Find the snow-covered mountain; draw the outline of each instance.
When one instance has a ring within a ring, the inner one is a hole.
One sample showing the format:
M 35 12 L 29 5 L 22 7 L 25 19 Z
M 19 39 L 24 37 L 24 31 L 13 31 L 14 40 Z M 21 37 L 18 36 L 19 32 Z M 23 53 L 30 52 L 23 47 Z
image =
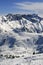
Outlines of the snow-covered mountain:
M 21 50 L 19 49 L 19 46 L 21 49 L 22 47 L 26 49 L 32 49 L 33 50 L 34 49 L 35 52 L 37 50 L 38 52 L 40 52 L 40 50 L 39 49 L 40 47 L 42 47 L 41 49 L 41 52 L 43 52 L 43 46 L 42 46 L 43 45 L 43 18 L 39 16 L 37 14 L 28 14 L 28 15 L 25 15 L 25 14 L 24 15 L 16 14 L 15 16 L 14 14 L 8 14 L 8 15 L 2 16 L 0 17 L 0 49 L 2 49 L 2 50 L 7 50 L 7 49 L 5 49 L 6 46 L 10 48 L 13 48 L 13 49 L 18 49 L 18 50 Z M 40 40 L 42 41 L 40 42 Z M 3 49 L 4 46 L 4 49 Z M 39 42 L 40 42 L 40 43 Z M 39 46 L 40 46 L 40 47 Z M 39 48 L 38 47 L 39 47 Z
M 34 32 L 38 33 L 43 32 L 43 18 L 39 17 L 38 15 L 34 14 L 30 15 L 32 14 L 25 15 L 15 14 L 17 15 L 9 14 L 5 16 L 3 16 L 1 21 L 8 24 L 9 26 L 15 30 L 16 29 L 18 29 L 18 32 L 22 31 L 20 32 L 25 31 L 32 33 L 33 32 Z
M 9 15 L 1 16 L 0 17 L 0 65 L 13 65 L 11 64 L 16 65 L 43 65 L 43 18 L 36 14 L 27 14 L 29 15 L 22 14 L 24 15 L 18 14 L 13 15 L 15 14 L 7 14 Z

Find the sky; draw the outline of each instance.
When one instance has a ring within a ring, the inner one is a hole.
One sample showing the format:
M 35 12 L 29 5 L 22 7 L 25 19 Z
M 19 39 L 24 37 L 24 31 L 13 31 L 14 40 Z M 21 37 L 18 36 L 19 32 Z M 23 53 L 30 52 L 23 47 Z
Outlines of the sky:
M 43 14 L 43 0 L 0 0 L 0 15 L 8 14 L 8 13 L 21 14 L 27 14 L 32 13 L 33 14 L 34 13 L 39 14 Z

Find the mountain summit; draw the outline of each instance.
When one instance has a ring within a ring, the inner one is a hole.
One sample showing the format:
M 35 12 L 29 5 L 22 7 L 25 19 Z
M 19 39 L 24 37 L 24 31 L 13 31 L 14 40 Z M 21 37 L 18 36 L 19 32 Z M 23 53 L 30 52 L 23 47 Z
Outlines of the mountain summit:
M 20 32 L 20 31 L 26 31 L 31 33 L 36 32 L 36 33 L 40 33 L 43 32 L 43 18 L 42 18 L 36 14 L 28 14 L 28 15 L 25 15 L 25 14 L 24 15 L 16 14 L 15 15 L 14 14 L 8 14 L 8 15 L 2 17 L 2 19 L 1 22 L 7 23 L 9 25 L 14 29 L 13 31 L 15 30 L 18 29 L 18 30 Z M 22 30 L 21 29 L 22 29 Z M 24 29 L 24 30 L 23 30 Z

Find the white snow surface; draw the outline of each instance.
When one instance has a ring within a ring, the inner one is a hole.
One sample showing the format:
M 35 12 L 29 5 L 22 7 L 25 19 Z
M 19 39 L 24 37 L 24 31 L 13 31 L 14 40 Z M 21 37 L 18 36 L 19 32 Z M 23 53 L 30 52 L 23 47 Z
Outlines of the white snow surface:
M 29 54 L 26 58 L 26 56 L 18 58 L 12 59 L 8 59 L 4 58 L 0 59 L 0 65 L 13 65 L 11 64 L 16 65 L 43 65 L 43 54 L 39 54 L 37 55 L 33 55 L 29 56 Z M 26 53 L 26 55 L 27 55 L 27 54 Z

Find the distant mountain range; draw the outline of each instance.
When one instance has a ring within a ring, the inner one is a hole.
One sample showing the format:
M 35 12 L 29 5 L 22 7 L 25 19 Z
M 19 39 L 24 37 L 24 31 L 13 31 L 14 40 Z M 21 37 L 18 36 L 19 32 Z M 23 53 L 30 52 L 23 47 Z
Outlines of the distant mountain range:
M 20 15 L 20 14 L 13 15 L 13 14 L 8 14 L 8 15 L 2 17 L 2 22 L 8 22 L 9 23 L 10 22 L 11 23 L 12 22 L 12 24 L 9 25 L 13 25 L 14 24 L 20 33 L 20 29 L 21 31 L 26 31 L 32 33 L 32 32 L 40 33 L 40 32 L 43 32 L 43 18 L 42 18 L 36 14 L 28 14 L 28 15 L 25 15 L 25 14 L 24 15 Z M 17 27 L 16 25 L 18 25 Z M 15 28 L 12 26 L 13 28 Z M 20 26 L 20 28 L 18 28 Z M 8 21 L 9 21 L 9 22 Z M 14 21 L 15 21 L 15 22 Z M 14 23 L 13 22 L 14 22 Z M 15 24 L 14 23 L 15 23 Z
M 38 34 L 42 34 L 43 32 L 43 18 L 36 14 L 27 14 L 29 15 L 22 14 L 24 15 L 18 14 L 13 15 L 15 14 L 7 14 L 9 15 L 1 16 L 0 19 L 0 47 L 4 46 L 8 46 L 10 48 L 14 48 L 15 46 L 20 47 L 29 48 L 33 47 L 32 48 L 37 50 L 38 51 L 42 53 L 43 51 L 43 35 L 39 35 Z M 36 32 L 37 35 L 34 35 Z M 32 33 L 33 35 L 31 35 Z

